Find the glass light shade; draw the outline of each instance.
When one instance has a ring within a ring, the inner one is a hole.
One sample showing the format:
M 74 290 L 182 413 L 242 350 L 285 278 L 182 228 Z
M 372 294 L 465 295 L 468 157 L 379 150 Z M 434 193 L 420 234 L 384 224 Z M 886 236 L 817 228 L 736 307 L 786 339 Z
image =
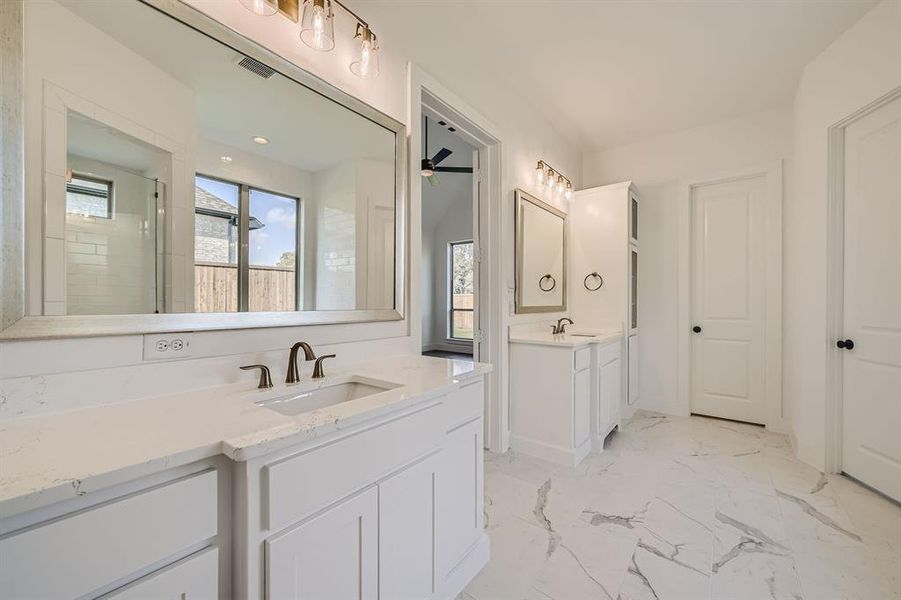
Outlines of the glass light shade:
M 358 24 L 355 38 L 359 38 L 360 44 L 355 53 L 355 59 L 351 62 L 350 67 L 351 72 L 363 79 L 375 78 L 379 72 L 378 44 L 377 39 L 368 26 Z
M 544 168 L 541 162 L 539 162 L 536 168 L 536 179 L 539 184 L 543 184 L 545 180 L 545 173 Z
M 564 195 L 567 200 L 571 200 L 573 192 L 571 183 L 567 183 Z
M 255 14 L 262 16 L 270 16 L 275 15 L 278 11 L 278 0 L 240 0 L 240 3 L 248 10 Z
M 308 46 L 319 51 L 330 51 L 335 47 L 334 34 L 334 16 L 330 0 L 304 0 L 300 37 L 301 41 Z
M 563 193 L 565 186 L 564 180 L 562 176 L 559 176 L 557 181 L 556 188 L 556 192 L 559 193 Z
M 553 170 L 548 169 L 547 174 L 546 182 L 546 186 L 549 190 L 553 191 L 554 185 L 556 180 L 554 174 Z

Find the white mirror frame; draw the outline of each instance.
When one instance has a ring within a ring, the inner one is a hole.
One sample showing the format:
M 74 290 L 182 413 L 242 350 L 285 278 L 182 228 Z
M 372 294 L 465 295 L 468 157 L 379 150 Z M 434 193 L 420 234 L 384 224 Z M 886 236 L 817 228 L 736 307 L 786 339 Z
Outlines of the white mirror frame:
M 355 323 L 403 320 L 407 309 L 406 280 L 408 255 L 406 173 L 407 130 L 405 125 L 237 33 L 197 10 L 176 0 L 137 0 L 224 44 L 271 67 L 286 77 L 365 117 L 395 133 L 395 305 L 393 309 L 276 312 L 268 313 L 189 313 L 71 316 L 26 316 L 25 270 L 24 117 L 24 30 L 23 26 L 24 0 L 0 1 L 0 53 L 2 57 L 0 89 L 0 143 L 4 149 L 0 163 L 0 191 L 3 199 L 0 216 L 0 340 L 12 340 L 137 334 L 178 331 L 193 331 Z
M 515 189 L 515 196 L 515 299 L 515 314 L 561 312 L 566 310 L 567 302 L 567 249 L 568 219 L 566 213 L 528 193 L 521 189 Z M 563 235 L 562 242 L 563 246 L 562 259 L 563 264 L 562 275 L 562 303 L 557 305 L 523 305 L 523 298 L 524 281 L 523 266 L 524 224 L 522 202 L 526 202 L 563 219 Z

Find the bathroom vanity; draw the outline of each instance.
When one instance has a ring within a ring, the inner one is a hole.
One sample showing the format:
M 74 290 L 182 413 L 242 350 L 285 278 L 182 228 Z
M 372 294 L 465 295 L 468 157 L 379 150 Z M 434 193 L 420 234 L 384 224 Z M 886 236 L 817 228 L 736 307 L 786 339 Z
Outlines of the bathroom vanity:
M 511 444 L 514 450 L 573 467 L 592 451 L 602 452 L 605 437 L 619 425 L 623 384 L 623 335 L 618 332 L 582 330 L 571 333 L 555 334 L 538 331 L 510 332 L 511 399 Z
M 243 384 L 6 422 L 0 437 L 3 477 L 0 489 L 0 585 L 6 597 L 77 598 L 83 597 L 126 598 L 454 598 L 488 560 L 488 539 L 482 527 L 483 377 L 490 365 L 411 356 L 362 365 L 322 379 L 260 391 Z M 333 390 L 359 390 L 342 397 Z M 105 443 L 78 443 L 88 437 Z

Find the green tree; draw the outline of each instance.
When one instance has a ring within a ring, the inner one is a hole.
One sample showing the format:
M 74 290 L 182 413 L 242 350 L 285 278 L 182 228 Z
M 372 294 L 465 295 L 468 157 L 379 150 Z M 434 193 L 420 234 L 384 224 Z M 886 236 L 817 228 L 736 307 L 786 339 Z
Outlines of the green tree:
M 294 251 L 289 251 L 282 253 L 276 265 L 280 267 L 296 267 L 296 256 Z

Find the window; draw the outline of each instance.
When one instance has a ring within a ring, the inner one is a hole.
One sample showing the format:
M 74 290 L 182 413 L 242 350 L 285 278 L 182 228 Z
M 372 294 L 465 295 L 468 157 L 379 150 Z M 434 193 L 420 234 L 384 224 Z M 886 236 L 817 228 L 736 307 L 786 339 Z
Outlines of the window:
M 73 175 L 66 185 L 66 213 L 81 215 L 87 217 L 95 217 L 108 219 L 112 217 L 112 182 L 81 175 Z
M 460 340 L 473 340 L 474 318 L 474 282 L 473 255 L 474 247 L 472 241 L 463 241 L 449 243 L 449 290 L 450 302 L 448 329 L 450 338 Z
M 251 187 L 247 185 L 199 175 L 195 179 L 195 311 L 200 312 L 276 312 L 299 310 L 300 257 L 300 199 Z M 241 256 L 242 241 L 248 249 L 246 258 Z M 242 221 L 247 222 L 242 231 Z

